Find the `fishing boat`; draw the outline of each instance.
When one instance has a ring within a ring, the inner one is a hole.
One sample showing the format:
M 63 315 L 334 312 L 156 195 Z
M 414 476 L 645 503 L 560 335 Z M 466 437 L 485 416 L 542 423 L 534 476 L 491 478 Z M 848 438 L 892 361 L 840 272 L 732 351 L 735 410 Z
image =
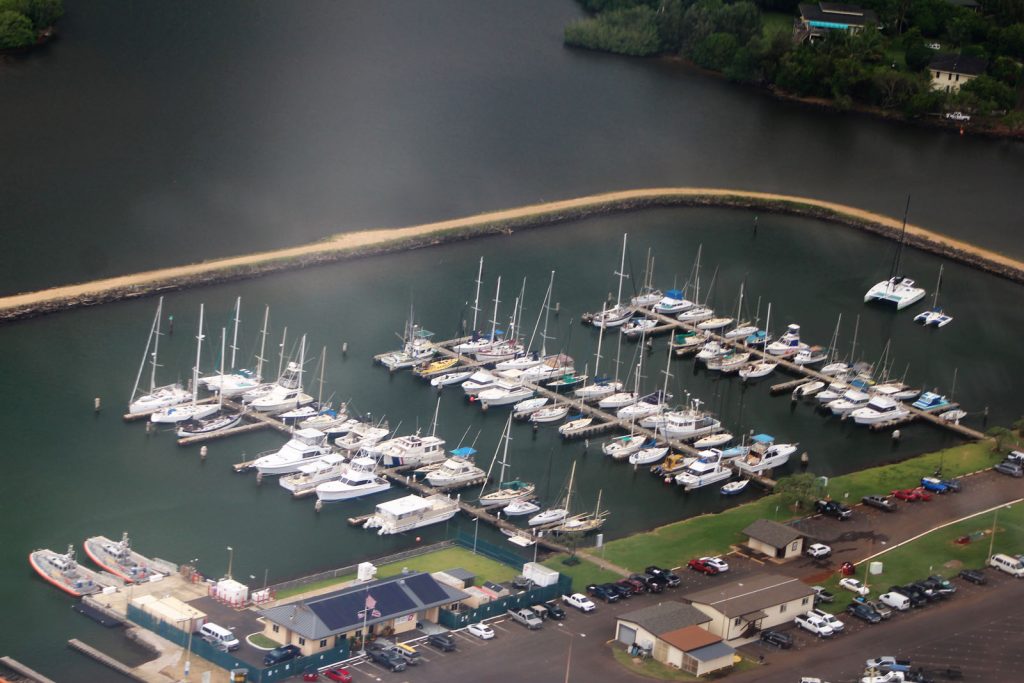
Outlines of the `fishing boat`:
M 732 441 L 734 437 L 730 432 L 724 432 L 713 433 L 703 437 L 693 442 L 693 447 L 700 450 L 720 447 Z
M 682 290 L 676 289 L 670 289 L 665 292 L 663 296 L 658 302 L 654 304 L 653 310 L 657 313 L 664 315 L 675 315 L 683 312 L 694 306 L 694 303 L 686 299 Z
M 378 529 L 378 535 L 388 535 L 406 532 L 421 527 L 446 521 L 455 516 L 459 510 L 458 502 L 440 493 L 427 497 L 412 495 L 378 504 L 373 515 L 365 522 L 364 529 Z
M 163 297 L 160 297 L 155 316 L 153 321 L 142 361 L 139 368 L 129 405 L 129 414 L 135 415 L 148 413 L 158 410 L 190 401 L 194 395 L 177 383 L 160 386 L 156 386 L 156 369 L 160 366 L 158 362 L 158 353 L 161 324 Z M 150 380 L 148 392 L 139 396 L 139 386 L 147 363 L 150 363 Z
M 677 439 L 686 441 L 691 440 L 719 431 L 722 423 L 709 413 L 700 409 L 701 401 L 695 398 L 690 401 L 689 407 L 681 410 L 666 412 L 666 422 L 662 429 L 663 434 L 670 439 Z
M 721 487 L 720 491 L 722 495 L 729 495 L 727 496 L 737 495 L 743 492 L 748 485 L 750 480 L 748 479 L 741 479 L 726 483 L 726 484 Z
M 262 382 L 262 368 L 269 313 L 269 307 L 265 307 L 265 312 L 261 337 L 260 354 L 256 357 L 257 365 L 255 370 L 236 368 L 240 315 L 241 297 L 237 297 L 233 320 L 234 324 L 231 348 L 231 357 L 229 373 L 225 373 L 223 367 L 223 350 L 221 372 L 216 375 L 204 378 L 203 381 L 207 389 L 227 397 L 234 397 L 260 386 Z
M 521 516 L 538 512 L 542 508 L 535 502 L 527 497 L 523 497 L 512 501 L 502 508 L 502 512 L 508 517 Z
M 901 235 L 894 257 L 889 279 L 877 283 L 868 290 L 864 297 L 864 303 L 877 302 L 895 304 L 897 310 L 901 310 L 915 303 L 925 296 L 926 292 L 923 288 L 917 287 L 915 281 L 900 275 L 902 256 L 905 244 L 907 214 L 909 210 L 910 198 L 908 194 Z
M 494 386 L 479 393 L 476 398 L 484 409 L 494 406 L 500 406 L 511 405 L 532 397 L 535 393 L 533 388 L 529 386 L 522 381 L 499 379 Z
M 313 429 L 305 429 L 294 432 L 290 440 L 276 452 L 265 454 L 255 459 L 253 466 L 257 468 L 260 475 L 278 475 L 296 472 L 299 466 L 320 460 L 333 452 L 324 433 Z
M 428 472 L 425 478 L 428 484 L 435 487 L 452 488 L 466 486 L 487 477 L 484 471 L 465 458 L 448 458 L 438 469 Z
M 430 340 L 434 333 L 421 328 L 409 319 L 403 339 L 404 343 L 401 350 L 383 354 L 376 359 L 390 371 L 416 366 L 430 360 L 436 354 L 436 350 Z
M 602 445 L 602 452 L 612 458 L 618 460 L 626 459 L 644 447 L 648 440 L 645 436 L 641 435 L 630 434 L 612 438 Z
M 787 327 L 787 331 L 777 340 L 768 344 L 766 350 L 770 355 L 785 358 L 790 358 L 794 356 L 802 350 L 807 348 L 808 345 L 800 341 L 800 325 L 791 323 Z
M 510 466 L 509 459 L 509 444 L 511 440 L 511 415 L 506 423 L 485 478 L 489 479 L 494 466 L 497 462 L 499 469 L 497 488 L 490 492 L 484 493 L 487 485 L 486 481 L 481 489 L 481 493 L 478 499 L 478 504 L 485 508 L 500 507 L 504 508 L 513 501 L 531 497 L 535 490 L 535 483 L 514 479 L 506 481 L 506 472 Z M 497 461 L 499 450 L 501 454 L 501 460 Z
M 650 447 L 641 449 L 632 454 L 628 457 L 629 463 L 633 465 L 646 465 L 655 463 L 665 458 L 669 450 L 669 446 L 659 446 L 655 445 Z
M 675 480 L 687 492 L 726 480 L 732 476 L 732 470 L 722 465 L 720 455 L 714 457 L 700 458 L 686 467 L 683 471 L 676 475 Z
M 366 444 L 360 447 L 366 454 L 376 458 L 386 467 L 408 466 L 413 465 L 418 466 L 445 461 L 445 439 L 436 436 L 436 412 L 430 435 L 422 436 L 418 433 L 410 435 L 402 436 L 371 444 Z
M 919 398 L 912 403 L 912 407 L 922 410 L 932 412 L 951 405 L 951 403 L 946 396 L 933 392 L 923 392 Z
M 191 392 L 191 402 L 168 406 L 160 409 L 150 415 L 150 421 L 154 423 L 176 423 L 191 420 L 199 420 L 211 416 L 219 410 L 218 404 L 201 404 L 196 401 L 196 392 Z M 198 387 L 199 367 L 201 357 L 202 341 L 204 337 L 203 333 L 204 305 L 201 303 L 197 336 L 197 351 L 195 365 L 193 369 L 193 376 L 192 387 Z
M 60 554 L 48 549 L 33 550 L 28 557 L 31 567 L 46 581 L 72 596 L 79 597 L 100 592 L 108 587 L 120 588 L 122 584 L 120 580 L 80 566 L 77 562 L 73 545 L 69 545 L 66 553 Z
M 578 417 L 559 426 L 558 429 L 560 436 L 567 438 L 575 435 L 579 432 L 589 427 L 595 420 L 591 417 Z
M 104 536 L 95 536 L 86 539 L 83 545 L 86 555 L 100 568 L 129 583 L 137 584 L 157 579 L 167 575 L 168 567 L 158 566 L 154 561 L 141 555 L 133 550 L 128 534 L 124 532 L 120 541 L 116 542 Z
M 315 490 L 318 502 L 334 502 L 353 499 L 383 492 L 390 489 L 391 484 L 386 478 L 379 476 L 376 472 L 376 462 L 372 457 L 361 456 L 342 466 L 341 477 L 315 485 Z
M 590 322 L 597 328 L 618 327 L 625 324 L 634 313 L 633 307 L 622 303 L 622 289 L 625 276 L 625 265 L 626 249 L 628 234 L 624 234 L 621 261 L 619 270 L 615 273 L 618 277 L 618 291 L 615 305 L 610 308 L 605 307 L 600 314 L 595 314 Z
M 796 451 L 798 444 L 776 444 L 773 436 L 766 434 L 759 434 L 752 437 L 751 444 L 746 455 L 734 461 L 736 467 L 742 474 L 751 475 L 756 475 L 786 464 L 792 454 Z
M 890 397 L 882 396 L 875 396 L 863 407 L 851 412 L 850 415 L 857 424 L 871 425 L 899 420 L 909 416 L 910 412 L 906 406 Z
M 570 407 L 567 403 L 562 405 L 545 407 L 532 413 L 529 417 L 530 422 L 537 424 L 540 423 L 550 423 L 559 421 L 563 419 L 569 414 Z
M 466 381 L 473 375 L 473 371 L 458 371 L 443 374 L 432 378 L 430 381 L 431 386 L 438 387 L 442 387 L 460 383 Z
M 792 395 L 796 398 L 808 398 L 813 396 L 827 387 L 824 381 L 814 380 L 799 385 L 793 390 Z
M 301 497 L 313 493 L 318 485 L 338 479 L 345 471 L 347 460 L 339 454 L 331 453 L 316 461 L 300 465 L 295 473 L 283 476 L 278 481 L 280 485 L 295 497 Z
M 938 299 L 942 278 L 943 267 L 941 264 L 935 290 L 932 306 L 930 310 L 917 314 L 914 318 L 915 322 L 920 323 L 928 327 L 932 327 L 941 328 L 953 321 L 953 317 L 945 313 L 942 307 L 938 305 Z
M 306 338 L 304 334 L 300 342 L 300 354 L 298 363 L 294 362 L 289 362 L 277 382 L 268 393 L 252 401 L 249 405 L 254 410 L 270 414 L 274 414 L 291 410 L 313 403 L 314 399 L 303 391 L 303 372 L 305 357 Z

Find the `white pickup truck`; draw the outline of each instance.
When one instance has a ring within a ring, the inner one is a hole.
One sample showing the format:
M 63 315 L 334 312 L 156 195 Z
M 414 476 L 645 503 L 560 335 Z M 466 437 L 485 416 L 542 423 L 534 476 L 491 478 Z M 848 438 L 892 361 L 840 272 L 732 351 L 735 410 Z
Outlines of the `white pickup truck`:
M 525 626 L 529 629 L 534 630 L 542 628 L 543 624 L 542 620 L 533 613 L 530 609 L 525 608 L 521 608 L 516 610 L 509 610 L 508 613 L 511 619 Z

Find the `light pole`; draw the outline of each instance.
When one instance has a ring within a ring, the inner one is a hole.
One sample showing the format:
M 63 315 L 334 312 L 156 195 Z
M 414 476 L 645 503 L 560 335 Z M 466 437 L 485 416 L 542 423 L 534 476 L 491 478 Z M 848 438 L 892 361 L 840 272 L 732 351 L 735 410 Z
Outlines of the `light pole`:
M 477 554 L 477 541 L 479 524 L 479 517 L 474 517 L 474 533 L 473 550 L 473 554 Z
M 230 580 L 232 579 L 233 550 L 233 547 L 227 545 L 226 549 L 229 553 L 229 560 L 226 577 Z
M 997 507 L 994 512 L 992 531 L 990 538 L 990 545 L 987 558 L 990 560 L 993 554 L 994 546 L 994 542 L 996 534 L 999 508 Z M 1004 509 L 1010 509 L 1011 505 L 1006 505 Z
M 189 681 L 190 669 L 190 659 L 192 639 L 194 630 L 191 627 L 191 621 L 192 617 L 184 617 L 186 618 L 179 619 L 177 623 L 187 622 L 190 624 L 188 628 L 189 631 L 187 643 L 186 658 L 183 671 L 183 677 L 185 681 Z

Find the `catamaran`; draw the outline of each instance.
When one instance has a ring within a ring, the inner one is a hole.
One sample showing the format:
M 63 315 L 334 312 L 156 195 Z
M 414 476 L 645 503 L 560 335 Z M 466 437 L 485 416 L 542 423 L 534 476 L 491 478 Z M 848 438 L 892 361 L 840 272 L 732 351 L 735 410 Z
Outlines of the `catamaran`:
M 184 403 L 192 399 L 192 392 L 185 389 L 178 383 L 156 387 L 156 370 L 159 366 L 158 361 L 158 351 L 162 311 L 163 297 L 160 297 L 142 361 L 140 365 L 129 405 L 129 413 L 134 415 L 147 413 L 167 407 Z M 151 365 L 149 390 L 147 394 L 139 395 L 139 386 L 147 361 Z M 152 353 L 149 352 L 152 344 Z
M 894 257 L 889 279 L 877 283 L 868 290 L 864 297 L 864 302 L 882 302 L 895 304 L 897 310 L 901 310 L 915 303 L 925 296 L 926 292 L 923 288 L 917 287 L 915 281 L 900 275 L 902 256 L 905 243 L 907 214 L 909 210 L 910 196 L 908 195 L 900 239 Z
M 437 494 L 427 497 L 412 495 L 378 504 L 373 515 L 363 524 L 366 529 L 378 529 L 378 535 L 388 535 L 401 533 L 425 526 L 449 520 L 459 512 L 459 502 L 441 494 Z

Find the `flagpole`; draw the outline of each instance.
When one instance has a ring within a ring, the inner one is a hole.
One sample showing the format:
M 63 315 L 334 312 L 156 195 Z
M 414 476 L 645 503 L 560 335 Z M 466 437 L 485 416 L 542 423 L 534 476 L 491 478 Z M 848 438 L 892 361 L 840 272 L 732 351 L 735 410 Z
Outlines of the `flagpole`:
M 370 610 L 367 604 L 369 597 L 369 592 L 367 587 L 366 594 L 366 600 L 364 600 L 363 620 L 362 635 L 362 652 L 365 657 L 366 654 L 366 646 L 368 637 L 367 630 L 367 618 Z

